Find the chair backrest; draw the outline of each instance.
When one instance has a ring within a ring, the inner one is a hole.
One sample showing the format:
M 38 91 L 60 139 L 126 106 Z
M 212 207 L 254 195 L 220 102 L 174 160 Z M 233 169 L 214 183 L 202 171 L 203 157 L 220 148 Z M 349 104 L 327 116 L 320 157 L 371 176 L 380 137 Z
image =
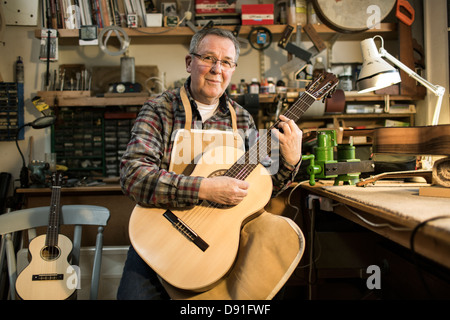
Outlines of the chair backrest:
M 89 225 L 98 226 L 98 230 L 96 238 L 94 261 L 91 282 L 90 299 L 97 299 L 98 293 L 103 243 L 103 228 L 106 226 L 110 216 L 109 210 L 105 207 L 86 205 L 66 205 L 61 207 L 61 225 L 74 225 L 72 260 L 70 264 L 79 265 L 82 230 L 82 226 Z M 3 267 L 3 258 L 5 253 L 8 266 L 8 270 L 10 286 L 10 296 L 13 300 L 15 296 L 15 283 L 17 276 L 17 271 L 16 254 L 13 243 L 12 234 L 19 231 L 32 230 L 38 227 L 47 226 L 50 212 L 50 206 L 45 207 L 41 207 L 19 210 L 0 215 L 0 235 L 2 235 L 2 250 L 1 248 L 2 260 L 1 264 Z

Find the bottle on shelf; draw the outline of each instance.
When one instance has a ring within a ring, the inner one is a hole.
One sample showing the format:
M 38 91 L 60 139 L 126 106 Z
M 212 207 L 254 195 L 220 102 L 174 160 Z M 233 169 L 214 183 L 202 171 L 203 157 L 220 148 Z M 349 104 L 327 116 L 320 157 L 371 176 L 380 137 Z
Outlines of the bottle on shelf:
M 303 28 L 307 23 L 307 1 L 305 0 L 295 0 L 295 9 L 296 13 L 295 15 L 296 23 L 297 25 L 301 25 Z
M 264 94 L 268 94 L 269 92 L 269 86 L 268 81 L 267 79 L 263 79 L 261 82 L 260 91 L 260 93 Z
M 308 24 L 314 25 L 318 25 L 322 23 L 321 22 L 316 13 L 312 2 L 313 1 L 309 0 L 308 3 L 307 11 L 308 19 L 307 18 Z
M 339 75 L 339 81 L 338 88 L 343 90 L 346 91 L 351 91 L 353 90 L 352 75 L 352 71 L 351 66 L 348 66 L 344 68 L 344 72 L 343 73 Z
M 287 23 L 291 25 L 295 25 L 296 23 L 296 7 L 295 0 L 288 0 L 287 7 Z
M 315 63 L 313 67 L 313 80 L 317 79 L 322 73 L 326 71 L 326 70 L 325 66 L 323 62 L 323 58 L 319 56 L 318 58 L 317 56 Z
M 19 83 L 24 83 L 24 66 L 21 55 L 19 56 L 16 62 L 15 69 L 16 67 L 16 73 L 15 71 L 16 78 L 16 82 Z
M 273 77 L 269 77 L 267 78 L 268 84 L 268 93 L 271 94 L 277 93 L 276 92 L 276 88 Z
M 238 93 L 242 95 L 243 94 L 244 94 L 248 93 L 247 83 L 246 85 L 245 80 L 246 79 L 241 79 L 238 87 Z
M 259 94 L 260 90 L 260 85 L 257 79 L 258 78 L 252 78 L 252 81 L 250 85 L 249 86 L 249 93 L 252 94 Z
M 279 23 L 282 24 L 286 24 L 287 22 L 287 16 L 286 7 L 286 3 L 280 3 L 279 16 Z

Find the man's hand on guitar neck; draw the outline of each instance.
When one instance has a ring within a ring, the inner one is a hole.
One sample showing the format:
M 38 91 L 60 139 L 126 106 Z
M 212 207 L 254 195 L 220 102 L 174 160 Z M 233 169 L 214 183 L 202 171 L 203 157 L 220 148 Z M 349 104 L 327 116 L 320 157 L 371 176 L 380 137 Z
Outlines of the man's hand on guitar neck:
M 282 156 L 287 163 L 290 167 L 295 168 L 299 162 L 301 158 L 302 148 L 302 138 L 303 132 L 299 128 L 296 123 L 292 120 L 281 114 L 279 118 L 281 122 L 277 125 L 279 130 L 273 129 L 272 128 L 272 132 L 279 141 L 280 147 L 280 152 Z
M 206 178 L 203 179 L 200 185 L 199 194 L 199 199 L 206 200 L 221 204 L 230 205 L 236 205 L 240 203 L 248 193 L 249 183 L 246 181 L 224 176 L 216 176 L 218 177 Z

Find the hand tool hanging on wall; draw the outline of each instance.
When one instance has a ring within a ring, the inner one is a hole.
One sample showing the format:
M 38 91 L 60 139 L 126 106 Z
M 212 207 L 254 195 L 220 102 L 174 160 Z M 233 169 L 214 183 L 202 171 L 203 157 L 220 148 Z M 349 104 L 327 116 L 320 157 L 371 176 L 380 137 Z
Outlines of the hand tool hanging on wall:
M 271 45 L 272 41 L 272 34 L 269 29 L 261 26 L 256 26 L 258 27 L 253 27 L 249 33 L 247 38 L 248 42 L 252 48 L 259 51 L 259 56 L 260 74 L 261 78 L 265 78 L 265 59 L 263 51 Z
M 296 57 L 281 68 L 286 70 L 288 69 L 295 68 L 296 73 L 295 76 L 304 69 L 311 58 L 317 55 L 321 52 L 326 49 L 326 46 L 322 40 L 319 35 L 311 24 L 307 24 L 304 28 L 305 32 L 313 43 L 313 46 L 306 50 L 296 45 L 289 41 L 294 29 L 291 25 L 287 25 L 278 44 L 278 46 L 284 49 Z M 297 26 L 297 33 L 301 32 L 301 26 Z

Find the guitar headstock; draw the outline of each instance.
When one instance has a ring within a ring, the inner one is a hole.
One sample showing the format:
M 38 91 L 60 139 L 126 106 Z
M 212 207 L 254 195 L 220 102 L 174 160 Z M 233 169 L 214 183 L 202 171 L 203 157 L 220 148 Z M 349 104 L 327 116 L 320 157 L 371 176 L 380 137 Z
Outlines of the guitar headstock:
M 312 96 L 317 100 L 324 99 L 331 96 L 335 89 L 339 81 L 335 75 L 331 73 L 324 72 L 308 86 L 307 91 Z
M 52 173 L 52 186 L 60 186 L 62 185 L 62 181 L 63 177 L 62 173 L 57 171 Z

